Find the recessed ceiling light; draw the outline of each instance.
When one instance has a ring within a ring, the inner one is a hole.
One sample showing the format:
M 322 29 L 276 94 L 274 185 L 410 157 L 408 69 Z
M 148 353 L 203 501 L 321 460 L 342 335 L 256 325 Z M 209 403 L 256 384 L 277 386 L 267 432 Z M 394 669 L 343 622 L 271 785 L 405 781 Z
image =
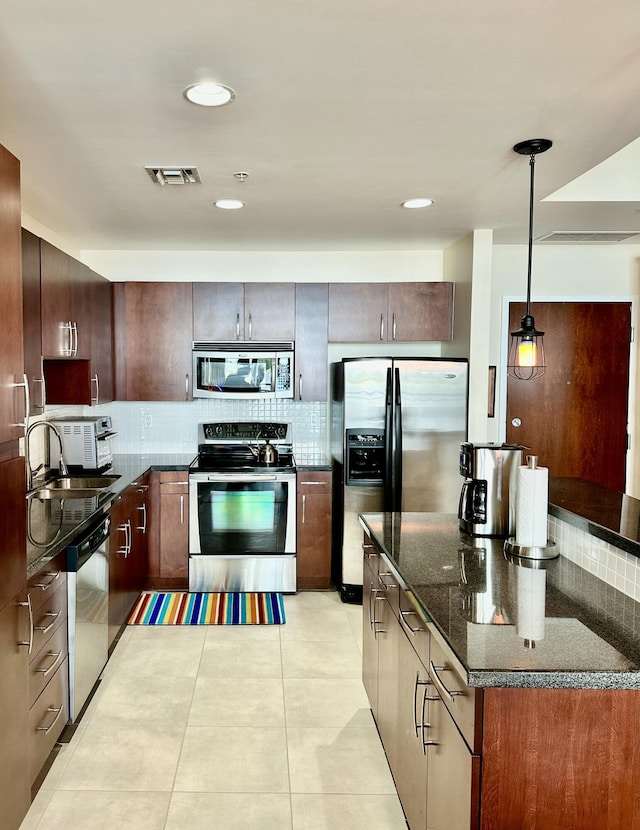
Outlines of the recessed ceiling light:
M 232 102 L 235 98 L 235 91 L 229 87 L 215 83 L 208 82 L 206 83 L 199 83 L 191 85 L 184 90 L 183 94 L 186 99 L 195 104 L 212 107 L 219 106 Z
M 414 198 L 404 201 L 401 205 L 401 207 L 409 209 L 414 209 L 427 207 L 432 205 L 435 202 L 431 199 L 427 198 Z
M 246 205 L 243 201 L 235 199 L 220 199 L 214 202 L 214 204 L 217 208 L 228 210 L 234 210 L 243 208 Z

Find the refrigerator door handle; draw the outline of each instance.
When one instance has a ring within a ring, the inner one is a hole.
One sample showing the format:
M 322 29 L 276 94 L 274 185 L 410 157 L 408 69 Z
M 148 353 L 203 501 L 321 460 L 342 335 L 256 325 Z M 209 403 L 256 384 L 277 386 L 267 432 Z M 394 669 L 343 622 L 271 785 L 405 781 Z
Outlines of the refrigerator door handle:
M 394 443 L 394 469 L 393 478 L 394 482 L 393 501 L 393 511 L 400 511 L 402 508 L 402 488 L 403 484 L 402 477 L 402 459 L 403 455 L 402 436 L 402 401 L 400 381 L 400 370 L 396 367 L 394 371 L 395 377 L 395 401 L 394 422 L 393 426 L 394 434 L 393 445 Z
M 383 505 L 384 512 L 393 510 L 393 442 L 392 438 L 393 406 L 392 369 L 388 367 L 386 375 L 384 430 L 385 450 L 384 488 Z

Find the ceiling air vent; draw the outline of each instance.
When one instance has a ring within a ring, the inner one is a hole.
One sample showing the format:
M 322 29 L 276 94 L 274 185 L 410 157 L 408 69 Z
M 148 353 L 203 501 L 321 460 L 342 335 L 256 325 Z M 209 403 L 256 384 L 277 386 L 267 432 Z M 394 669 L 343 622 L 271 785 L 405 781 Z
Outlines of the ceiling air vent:
M 161 167 L 147 166 L 145 169 L 154 183 L 162 185 L 187 185 L 201 183 L 201 178 L 199 172 L 196 167 L 165 166 Z
M 553 231 L 540 237 L 535 241 L 539 242 L 590 243 L 610 243 L 623 242 L 632 239 L 640 234 L 640 231 Z

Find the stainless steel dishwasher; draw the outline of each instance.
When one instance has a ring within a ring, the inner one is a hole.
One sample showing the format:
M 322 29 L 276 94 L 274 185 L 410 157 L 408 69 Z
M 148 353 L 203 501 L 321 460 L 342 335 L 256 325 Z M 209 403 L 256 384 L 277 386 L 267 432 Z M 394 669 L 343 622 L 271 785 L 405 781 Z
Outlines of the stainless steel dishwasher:
M 78 719 L 93 690 L 108 659 L 108 599 L 109 577 L 108 544 L 110 517 L 104 514 L 98 522 L 94 523 L 67 548 L 68 594 L 68 622 L 70 721 L 74 722 Z

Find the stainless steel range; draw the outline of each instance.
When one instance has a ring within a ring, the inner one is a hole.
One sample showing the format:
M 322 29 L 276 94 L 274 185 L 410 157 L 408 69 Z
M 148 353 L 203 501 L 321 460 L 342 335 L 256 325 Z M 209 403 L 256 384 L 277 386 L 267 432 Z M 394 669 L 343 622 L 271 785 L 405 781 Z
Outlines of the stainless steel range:
M 213 422 L 199 425 L 198 455 L 191 465 L 189 479 L 189 590 L 222 592 L 243 591 L 267 591 L 296 592 L 296 476 L 289 424 L 262 422 Z

